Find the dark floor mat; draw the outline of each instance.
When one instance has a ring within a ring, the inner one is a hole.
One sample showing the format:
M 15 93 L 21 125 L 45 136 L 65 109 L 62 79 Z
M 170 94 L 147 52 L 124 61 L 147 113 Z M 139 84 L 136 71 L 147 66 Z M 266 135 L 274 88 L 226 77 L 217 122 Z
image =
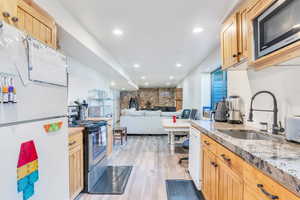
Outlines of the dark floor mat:
M 192 181 L 188 180 L 166 180 L 166 185 L 168 200 L 204 200 L 204 199 L 202 195 L 195 187 Z
M 120 195 L 124 193 L 127 183 L 131 173 L 133 167 L 131 166 L 108 166 L 104 173 L 94 187 L 89 193 L 94 194 L 103 194 L 116 195 Z

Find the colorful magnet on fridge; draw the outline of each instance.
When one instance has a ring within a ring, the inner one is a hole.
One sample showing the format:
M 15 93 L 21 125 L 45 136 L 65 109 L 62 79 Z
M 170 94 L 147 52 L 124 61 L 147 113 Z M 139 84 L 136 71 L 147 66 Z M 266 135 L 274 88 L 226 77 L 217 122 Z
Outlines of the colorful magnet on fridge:
M 51 132 L 55 132 L 60 130 L 62 128 L 63 122 L 55 122 L 57 123 L 48 124 L 44 125 L 44 128 L 47 133 Z
M 34 184 L 38 181 L 39 177 L 38 168 L 38 157 L 34 142 L 33 141 L 30 141 L 26 142 L 21 144 L 21 145 L 18 162 L 17 167 L 17 189 L 18 193 L 23 192 L 23 200 L 27 200 L 34 195 Z

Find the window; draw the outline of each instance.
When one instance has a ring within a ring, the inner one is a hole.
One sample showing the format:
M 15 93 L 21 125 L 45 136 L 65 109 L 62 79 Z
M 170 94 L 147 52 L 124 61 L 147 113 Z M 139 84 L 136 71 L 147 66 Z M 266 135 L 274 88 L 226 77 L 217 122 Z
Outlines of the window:
M 227 97 L 227 73 L 226 71 L 222 71 L 221 68 L 219 68 L 211 73 L 211 104 L 213 111 L 215 108 L 217 103 L 221 101 L 222 99 Z

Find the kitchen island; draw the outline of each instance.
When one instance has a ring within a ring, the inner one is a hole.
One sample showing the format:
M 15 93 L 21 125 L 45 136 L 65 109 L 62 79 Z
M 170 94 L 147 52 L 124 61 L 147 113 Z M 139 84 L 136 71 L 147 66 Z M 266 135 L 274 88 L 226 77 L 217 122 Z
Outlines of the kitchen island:
M 250 129 L 252 128 L 241 125 L 232 125 L 224 123 L 216 123 L 212 121 L 192 121 L 191 123 L 192 127 L 196 129 L 205 137 L 214 142 L 218 145 L 224 147 L 238 157 L 243 161 L 269 177 L 295 194 L 300 198 L 300 145 L 286 141 L 282 136 L 273 136 L 268 140 L 251 140 L 237 139 L 219 131 L 221 129 Z M 245 173 L 245 166 L 236 166 L 240 168 L 241 174 Z M 230 163 L 230 159 L 225 158 L 223 153 L 222 155 L 223 159 L 228 161 L 227 162 L 232 165 L 235 163 Z M 262 192 L 266 192 L 264 188 L 260 188 Z M 264 187 L 260 184 L 257 184 L 257 187 Z M 208 144 L 210 146 L 209 142 L 204 141 Z M 274 195 L 275 199 L 278 196 Z

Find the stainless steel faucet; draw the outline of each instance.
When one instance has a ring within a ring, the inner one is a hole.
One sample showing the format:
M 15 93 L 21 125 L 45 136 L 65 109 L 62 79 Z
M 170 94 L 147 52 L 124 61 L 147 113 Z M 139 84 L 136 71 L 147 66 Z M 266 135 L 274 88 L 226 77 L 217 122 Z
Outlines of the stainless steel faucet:
M 253 111 L 268 112 L 273 112 L 273 118 L 272 133 L 274 134 L 278 134 L 280 132 L 284 132 L 284 128 L 282 128 L 281 124 L 279 121 L 280 126 L 278 126 L 278 108 L 277 101 L 275 96 L 272 92 L 266 91 L 260 91 L 253 95 L 253 97 L 251 99 L 250 111 L 248 121 L 253 122 Z M 254 109 L 253 108 L 253 103 L 255 98 L 261 94 L 268 94 L 272 96 L 273 100 L 273 106 L 274 104 L 273 110 Z

